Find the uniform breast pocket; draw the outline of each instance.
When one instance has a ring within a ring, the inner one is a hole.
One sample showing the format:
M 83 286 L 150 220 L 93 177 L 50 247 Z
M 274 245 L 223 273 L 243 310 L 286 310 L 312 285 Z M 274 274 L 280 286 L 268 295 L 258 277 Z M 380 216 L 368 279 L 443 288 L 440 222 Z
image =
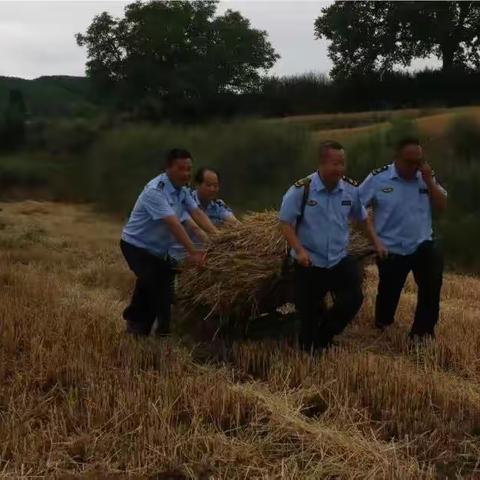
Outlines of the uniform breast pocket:
M 344 198 L 341 200 L 340 211 L 341 215 L 343 219 L 347 219 L 350 215 L 353 207 L 353 200 L 350 198 Z
M 323 210 L 322 207 L 318 201 L 313 199 L 308 199 L 305 205 L 304 216 L 306 220 L 310 220 L 314 221 L 318 216 L 319 215 L 321 215 Z
M 374 203 L 376 209 L 384 211 L 389 212 L 395 209 L 398 205 L 398 192 L 392 187 L 387 186 L 378 190 L 376 194 Z
M 416 205 L 416 209 L 421 213 L 430 211 L 430 197 L 428 191 L 428 189 L 419 189 L 418 201 Z

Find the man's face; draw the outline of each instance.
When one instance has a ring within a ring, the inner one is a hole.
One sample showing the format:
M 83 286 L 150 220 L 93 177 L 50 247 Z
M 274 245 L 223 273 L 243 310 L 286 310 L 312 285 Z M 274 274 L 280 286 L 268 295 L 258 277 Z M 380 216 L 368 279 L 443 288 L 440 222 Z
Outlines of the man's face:
M 344 149 L 336 150 L 338 149 L 329 148 L 324 154 L 323 158 L 320 161 L 320 165 L 319 170 L 322 177 L 323 181 L 329 185 L 336 185 L 342 178 L 345 174 L 346 164 L 346 157 Z
M 189 158 L 180 158 L 173 161 L 172 165 L 166 169 L 167 174 L 170 179 L 174 185 L 178 187 L 182 187 L 186 185 L 190 182 L 191 178 L 192 168 L 192 160 Z
M 197 189 L 198 195 L 201 200 L 206 200 L 211 201 L 217 199 L 219 191 L 219 180 L 217 174 L 214 172 L 207 169 L 204 173 L 202 183 L 198 185 Z
M 423 148 L 419 145 L 412 144 L 404 146 L 398 153 L 397 156 L 397 165 L 400 169 L 403 176 L 413 178 L 416 174 L 418 170 L 421 166 L 423 161 Z

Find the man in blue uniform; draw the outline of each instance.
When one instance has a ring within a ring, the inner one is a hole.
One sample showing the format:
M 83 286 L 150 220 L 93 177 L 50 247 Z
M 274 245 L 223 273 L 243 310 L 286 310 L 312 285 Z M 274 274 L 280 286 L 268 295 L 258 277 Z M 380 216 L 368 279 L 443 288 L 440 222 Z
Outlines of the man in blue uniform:
M 194 180 L 196 188 L 193 192 L 193 196 L 200 207 L 210 219 L 214 225 L 219 226 L 226 224 L 232 224 L 238 222 L 232 210 L 226 205 L 224 201 L 218 198 L 220 187 L 220 177 L 217 171 L 211 168 L 203 167 L 197 171 Z
M 175 274 L 175 262 L 170 253 L 176 242 L 182 245 L 187 253 L 187 260 L 196 265 L 203 265 L 204 253 L 195 247 L 181 223 L 181 219 L 188 213 L 196 223 L 208 233 L 215 233 L 217 230 L 197 204 L 186 186 L 190 180 L 192 167 L 192 160 L 189 152 L 181 149 L 173 149 L 167 155 L 165 172 L 150 181 L 139 196 L 128 221 L 122 232 L 121 250 L 130 268 L 137 277 L 135 288 L 130 304 L 125 310 L 123 316 L 127 323 L 127 332 L 139 335 L 148 335 L 155 320 L 158 320 L 158 333 L 162 335 L 170 333 L 171 304 L 173 299 L 173 289 Z
M 211 168 L 203 167 L 197 171 L 194 177 L 194 182 L 197 188 L 192 191 L 192 197 L 199 207 L 208 217 L 213 224 L 217 227 L 239 223 L 232 210 L 227 206 L 223 200 L 218 199 L 219 188 L 220 189 L 218 172 Z M 208 240 L 208 236 L 192 219 L 190 215 L 186 212 L 181 220 L 184 227 L 191 238 L 195 245 L 200 246 L 205 244 Z M 179 261 L 185 260 L 186 252 L 182 244 L 176 243 L 171 252 L 172 257 Z
M 291 249 L 295 262 L 295 303 L 300 319 L 300 329 L 299 342 L 301 347 L 306 350 L 325 348 L 330 345 L 334 336 L 342 332 L 361 307 L 363 300 L 360 269 L 355 260 L 348 256 L 347 251 L 349 240 L 349 220 L 354 219 L 362 225 L 379 254 L 383 254 L 381 246 L 368 219 L 367 213 L 361 203 L 356 182 L 344 176 L 345 170 L 345 153 L 341 144 L 331 141 L 320 144 L 318 171 L 299 181 L 287 191 L 283 198 L 279 216 L 282 231 Z M 320 310 L 325 296 L 329 291 L 333 293 L 334 305 L 323 314 Z
M 397 145 L 394 163 L 373 171 L 364 181 L 359 189 L 361 199 L 364 205 L 373 207 L 375 231 L 389 254 L 378 260 L 379 281 L 375 313 L 375 323 L 378 328 L 383 329 L 393 323 L 401 292 L 411 270 L 418 286 L 418 295 L 416 312 L 409 336 L 414 339 L 433 336 L 435 326 L 439 317 L 440 296 L 443 274 L 443 258 L 438 245 L 433 238 L 432 223 L 432 211 L 441 212 L 445 210 L 447 205 L 447 193 L 437 181 L 431 168 L 423 159 L 423 151 L 418 138 L 406 138 Z

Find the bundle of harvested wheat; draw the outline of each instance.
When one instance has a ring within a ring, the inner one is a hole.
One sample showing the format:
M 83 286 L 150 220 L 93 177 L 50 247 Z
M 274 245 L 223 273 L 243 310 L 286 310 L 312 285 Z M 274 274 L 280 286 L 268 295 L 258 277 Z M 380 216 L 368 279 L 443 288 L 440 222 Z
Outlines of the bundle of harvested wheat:
M 286 243 L 279 229 L 278 215 L 276 211 L 267 211 L 259 213 L 251 213 L 242 218 L 242 223 L 228 228 L 213 238 L 207 248 L 207 263 L 202 269 L 185 269 L 179 277 L 179 295 L 178 302 L 185 311 L 191 311 L 200 306 L 205 314 L 218 316 L 249 316 L 262 311 L 262 305 L 265 301 L 276 308 L 292 300 L 287 294 L 276 291 L 277 298 L 272 300 L 267 297 L 273 293 L 281 275 L 282 265 L 286 252 Z M 350 246 L 350 253 L 354 255 L 362 255 L 370 250 L 369 244 L 362 234 L 352 228 Z

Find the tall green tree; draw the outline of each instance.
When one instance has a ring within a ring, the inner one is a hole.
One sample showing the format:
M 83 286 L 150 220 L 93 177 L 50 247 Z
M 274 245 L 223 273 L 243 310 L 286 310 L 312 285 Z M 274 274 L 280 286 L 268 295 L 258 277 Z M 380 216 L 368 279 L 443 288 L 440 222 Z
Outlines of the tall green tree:
M 315 37 L 330 39 L 329 56 L 334 64 L 331 74 L 337 78 L 347 78 L 358 74 L 363 75 L 373 72 L 381 72 L 391 71 L 395 65 L 408 66 L 414 58 L 425 58 L 433 55 L 442 60 L 444 73 L 456 69 L 480 68 L 480 1 L 337 1 L 324 9 L 315 22 Z
M 139 105 L 172 114 L 176 111 L 207 107 L 209 100 L 219 95 L 248 91 L 258 83 L 262 72 L 272 67 L 278 57 L 268 40 L 266 32 L 252 28 L 249 21 L 239 13 L 229 10 L 220 16 L 216 16 L 217 1 L 208 0 L 200 1 L 177 1 L 156 0 L 145 3 L 138 1 L 127 6 L 124 18 L 115 19 L 105 12 L 97 16 L 84 34 L 76 34 L 77 43 L 87 48 L 87 72 L 101 96 L 112 94 L 122 107 L 132 108 Z

